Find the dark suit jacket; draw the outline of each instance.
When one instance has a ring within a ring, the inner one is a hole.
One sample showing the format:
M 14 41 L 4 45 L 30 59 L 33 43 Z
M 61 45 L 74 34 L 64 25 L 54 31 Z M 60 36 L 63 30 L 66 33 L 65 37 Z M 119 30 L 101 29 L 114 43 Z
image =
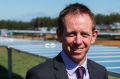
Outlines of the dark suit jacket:
M 60 53 L 59 55 L 54 58 L 55 59 L 50 59 L 46 61 L 46 62 L 36 66 L 37 67 L 35 67 L 31 69 L 27 72 L 26 79 L 68 79 L 67 72 L 65 68 L 65 66 L 62 59 Z M 87 63 L 89 75 L 90 77 L 90 79 L 108 79 L 108 77 L 106 69 L 102 66 L 88 59 L 88 63 Z

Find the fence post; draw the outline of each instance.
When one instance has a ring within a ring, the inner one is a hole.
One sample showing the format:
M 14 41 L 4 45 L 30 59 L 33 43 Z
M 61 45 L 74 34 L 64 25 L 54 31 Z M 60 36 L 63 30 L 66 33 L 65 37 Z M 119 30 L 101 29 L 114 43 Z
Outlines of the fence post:
M 8 51 L 8 78 L 11 79 L 12 79 L 12 49 L 8 47 L 7 49 Z

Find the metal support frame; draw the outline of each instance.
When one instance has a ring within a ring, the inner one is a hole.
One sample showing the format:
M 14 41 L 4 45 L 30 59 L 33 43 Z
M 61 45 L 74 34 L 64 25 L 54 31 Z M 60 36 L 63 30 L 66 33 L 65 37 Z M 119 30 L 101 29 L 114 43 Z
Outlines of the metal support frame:
M 12 49 L 8 47 L 7 46 L 8 56 L 8 78 L 11 79 L 12 79 Z

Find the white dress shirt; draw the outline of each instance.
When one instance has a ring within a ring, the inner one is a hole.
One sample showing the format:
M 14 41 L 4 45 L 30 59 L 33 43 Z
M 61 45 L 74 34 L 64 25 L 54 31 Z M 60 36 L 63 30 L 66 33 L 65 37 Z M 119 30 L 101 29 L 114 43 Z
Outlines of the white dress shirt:
M 86 73 L 85 71 L 84 78 L 82 79 L 89 79 L 89 75 L 87 67 L 87 55 L 86 58 L 85 62 L 81 65 L 79 65 L 73 62 L 64 52 L 63 50 L 61 53 L 61 55 L 63 60 L 65 64 L 67 73 L 69 79 L 77 79 L 76 73 L 75 72 L 77 68 L 82 66 L 83 68 L 84 66 Z

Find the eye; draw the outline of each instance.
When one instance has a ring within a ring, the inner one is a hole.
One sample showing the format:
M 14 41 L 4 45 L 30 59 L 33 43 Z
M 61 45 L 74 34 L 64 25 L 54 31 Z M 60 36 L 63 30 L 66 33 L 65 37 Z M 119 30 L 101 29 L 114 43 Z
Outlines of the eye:
M 88 33 L 81 33 L 82 36 L 86 38 L 87 38 L 91 35 Z
M 72 37 L 76 36 L 76 33 L 72 32 L 68 33 L 65 35 L 68 37 Z

